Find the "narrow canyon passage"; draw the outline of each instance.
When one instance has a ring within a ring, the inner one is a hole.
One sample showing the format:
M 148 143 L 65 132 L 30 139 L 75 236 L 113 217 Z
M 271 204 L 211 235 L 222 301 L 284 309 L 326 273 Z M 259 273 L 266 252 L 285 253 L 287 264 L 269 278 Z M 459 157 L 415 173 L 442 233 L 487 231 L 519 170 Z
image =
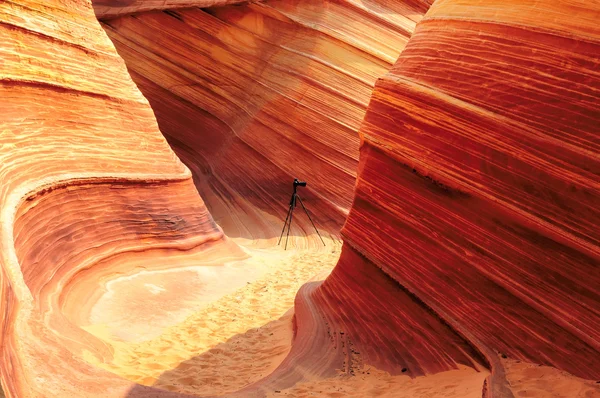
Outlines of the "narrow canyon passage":
M 86 318 L 84 329 L 114 347 L 115 356 L 110 363 L 91 363 L 136 382 L 186 394 L 218 395 L 232 393 L 269 375 L 289 353 L 292 341 L 293 302 L 299 288 L 313 277 L 322 282 L 337 262 L 340 252 L 339 232 L 350 207 L 358 162 L 359 129 L 376 80 L 390 69 L 428 6 L 421 4 L 377 5 L 377 13 L 356 4 L 325 1 L 306 3 L 275 1 L 241 5 L 161 10 L 111 17 L 108 9 L 98 8 L 102 25 L 126 63 L 133 79 L 152 106 L 160 127 L 175 152 L 193 173 L 194 181 L 211 214 L 230 239 L 244 249 L 249 258 L 236 261 L 240 279 L 249 285 L 235 289 L 234 280 L 220 272 L 214 281 L 201 274 L 199 284 L 210 284 L 214 294 L 206 303 L 180 302 L 166 292 L 155 293 L 169 282 L 155 275 L 156 283 L 144 283 L 135 301 L 170 300 L 188 310 L 186 319 L 159 321 L 154 335 L 147 315 L 90 323 L 94 311 L 110 315 L 110 308 L 123 308 L 115 293 L 108 290 L 86 311 L 79 310 L 78 316 Z M 326 242 L 324 247 L 300 208 L 296 209 L 288 253 L 275 246 L 284 221 L 293 177 L 309 180 L 308 188 L 299 190 Z M 394 383 L 405 383 L 406 376 L 387 380 L 379 387 L 381 394 L 394 394 Z M 478 397 L 484 371 L 467 390 Z M 373 377 L 362 377 L 365 386 L 381 378 L 373 367 Z M 131 290 L 133 281 L 143 276 L 128 276 L 122 286 Z M 339 383 L 333 378 L 325 386 L 330 388 Z M 466 367 L 461 377 L 470 377 Z M 223 281 L 230 289 L 218 288 Z M 135 319 L 144 320 L 136 327 Z
M 267 0 L 253 3 L 235 0 L 13 0 L 0 2 L 0 380 L 6 397 L 261 397 L 513 398 L 530 397 L 587 398 L 600 396 L 600 247 L 598 202 L 600 197 L 600 55 L 599 5 L 585 0 L 392 0 Z M 277 244 L 296 177 L 309 183 L 298 190 L 324 239 L 324 246 L 300 206 L 295 209 L 288 250 Z
M 442 139 L 443 147 L 423 138 L 423 120 L 444 120 L 460 114 L 459 109 L 452 114 L 453 100 L 436 112 L 437 95 L 426 97 L 414 84 L 437 88 L 459 99 L 466 99 L 502 115 L 509 115 L 498 100 L 468 83 L 461 89 L 432 61 L 431 48 L 485 32 L 485 43 L 513 61 L 514 68 L 524 68 L 513 53 L 519 44 L 507 49 L 495 37 L 499 30 L 492 25 L 479 26 L 435 18 L 445 5 L 436 4 L 407 53 L 400 55 L 432 2 L 358 2 L 273 0 L 259 3 L 149 11 L 133 15 L 101 18 L 102 24 L 135 81 L 152 106 L 162 131 L 179 157 L 192 170 L 196 187 L 224 232 L 242 247 L 263 249 L 273 247 L 285 214 L 291 178 L 309 179 L 306 199 L 325 235 L 336 240 L 352 204 L 358 168 L 359 132 L 369 135 L 361 150 L 363 161 L 353 215 L 344 231 L 346 243 L 368 258 L 366 267 L 380 267 L 403 287 L 427 299 L 419 305 L 434 309 L 458 331 L 464 324 L 478 335 L 469 337 L 470 342 L 482 339 L 497 350 L 508 351 L 503 338 L 496 339 L 437 296 L 437 292 L 455 291 L 442 280 L 434 292 L 425 289 L 443 273 L 451 280 L 463 280 L 466 286 L 485 283 L 485 289 L 497 307 L 516 306 L 547 284 L 561 290 L 570 282 L 556 283 L 551 276 L 533 283 L 517 265 L 512 273 L 521 275 L 530 292 L 513 294 L 513 288 L 497 282 L 503 266 L 487 273 L 478 266 L 459 277 L 449 265 L 443 272 L 429 266 L 420 271 L 430 276 L 419 279 L 405 264 L 418 268 L 428 261 L 438 261 L 446 256 L 441 250 L 430 260 L 403 244 L 413 233 L 419 245 L 429 245 L 424 233 L 400 226 L 403 235 L 389 234 L 377 239 L 387 250 L 370 246 L 372 230 L 383 230 L 390 220 L 402 226 L 406 214 L 420 214 L 420 203 L 434 203 L 440 195 L 389 160 L 413 164 L 413 173 L 432 173 L 450 184 L 450 193 L 464 204 L 475 201 L 478 194 L 439 172 L 443 160 L 422 166 L 432 152 L 447 157 L 453 145 Z M 305 297 L 334 312 L 357 311 L 357 319 L 344 321 L 343 315 L 332 321 L 355 329 L 352 337 L 361 340 L 361 329 L 378 330 L 389 349 L 375 348 L 369 357 L 387 356 L 386 360 L 372 362 L 390 371 L 390 356 L 404 363 L 418 348 L 405 352 L 393 346 L 403 342 L 383 332 L 395 317 L 385 314 L 388 325 L 378 325 L 359 309 L 374 298 L 347 298 L 347 304 L 337 303 L 349 283 L 339 269 L 351 275 L 362 261 L 347 248 L 335 274 L 319 290 Z M 489 222 L 456 207 L 444 196 L 442 206 L 461 216 L 453 222 L 473 222 L 495 233 L 499 241 L 527 240 L 527 233 L 502 224 L 490 227 Z M 594 356 L 593 330 L 582 325 L 584 333 L 551 327 L 543 332 L 557 340 L 570 341 L 581 352 Z M 546 315 L 544 305 L 522 310 L 528 315 L 512 314 L 503 321 L 535 329 L 561 321 L 557 315 Z M 293 244 L 295 248 L 320 250 L 320 243 L 305 219 L 297 220 Z M 422 364 L 445 360 L 420 354 L 410 366 L 413 375 L 433 373 L 457 366 L 451 362 L 437 367 Z M 547 354 L 546 363 L 562 362 L 571 371 L 587 376 L 592 362 L 580 357 L 571 361 Z M 450 54 L 439 54 L 441 63 L 468 82 L 470 74 L 462 74 L 463 55 L 480 50 L 464 49 L 456 62 Z M 551 242 L 544 250 L 567 254 L 585 270 L 594 266 L 591 257 L 574 255 L 564 244 Z M 500 327 L 491 310 L 481 311 L 475 294 L 468 312 L 477 312 L 476 318 Z M 488 209 L 489 220 L 507 217 L 504 209 L 479 203 L 475 207 Z M 388 253 L 411 253 L 402 265 L 386 259 Z M 464 360 L 447 346 L 434 348 L 460 363 Z M 592 294 L 588 283 L 577 298 L 585 303 Z M 494 130 L 497 122 L 486 115 L 480 124 Z M 532 69 L 551 67 L 529 56 Z M 527 31 L 522 39 L 530 49 L 537 47 Z M 401 192 L 408 200 L 396 204 L 391 192 Z M 529 118 L 533 129 L 542 129 L 539 117 Z M 517 123 L 524 123 L 522 111 L 510 113 Z M 498 177 L 490 165 L 489 190 Z M 578 119 L 582 131 L 590 128 L 586 117 Z M 400 136 L 393 134 L 399 124 L 409 129 Z M 548 263 L 545 276 L 557 272 L 554 264 Z M 468 297 L 472 292 L 455 290 L 456 297 Z M 523 347 L 516 357 L 532 359 Z M 491 61 L 499 74 L 505 73 L 501 63 L 496 66 Z M 567 134 L 577 134 L 577 126 L 566 129 Z M 537 319 L 538 326 L 531 324 L 524 318 Z M 530 244 L 540 250 L 540 242 L 535 240 Z M 371 112 L 363 123 L 370 100 Z M 581 163 L 565 156 L 575 167 Z M 561 214 L 549 204 L 548 212 Z M 538 33 L 540 42 L 547 39 L 544 33 Z M 441 212 L 438 226 L 446 223 Z M 484 254 L 479 260 L 484 265 L 488 260 Z M 565 94 L 564 103 L 575 101 Z M 371 98 L 377 80 L 380 87 Z M 588 112 L 584 101 L 580 114 Z M 410 127 L 410 114 L 417 121 Z M 370 342 L 361 342 L 368 352 Z M 579 223 L 584 232 L 590 225 Z M 389 206 L 405 207 L 399 212 Z M 589 214 L 585 203 L 580 210 Z M 544 346 L 543 339 L 532 344 Z M 409 137 L 415 145 L 402 141 Z M 456 18 L 451 5 L 448 13 Z M 480 75 L 489 78 L 485 68 Z M 443 226 L 438 233 L 447 234 Z M 525 195 L 519 201 L 531 200 Z

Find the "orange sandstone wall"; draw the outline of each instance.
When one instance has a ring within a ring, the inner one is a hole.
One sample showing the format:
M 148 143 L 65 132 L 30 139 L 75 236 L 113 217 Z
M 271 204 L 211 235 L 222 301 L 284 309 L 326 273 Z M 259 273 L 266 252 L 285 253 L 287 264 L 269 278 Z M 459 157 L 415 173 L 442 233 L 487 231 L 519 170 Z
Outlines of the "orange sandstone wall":
M 86 358 L 112 356 L 108 348 L 76 325 L 68 311 L 64 312 L 60 300 L 62 289 L 82 276 L 97 272 L 99 281 L 111 266 L 94 267 L 100 261 L 107 262 L 119 254 L 119 271 L 127 272 L 129 261 L 146 252 L 156 250 L 163 254 L 162 264 L 146 263 L 149 268 L 170 265 L 164 260 L 171 250 L 196 256 L 204 248 L 227 244 L 230 252 L 236 249 L 223 240 L 223 234 L 213 221 L 194 188 L 189 170 L 179 161 L 159 131 L 150 106 L 131 80 L 123 62 L 97 21 L 88 1 L 46 1 L 23 0 L 0 3 L 0 234 L 0 374 L 3 388 L 8 397 L 125 396 L 134 384 L 88 364 Z M 153 389 L 141 386 L 133 396 L 153 396 Z M 92 286 L 81 296 L 72 298 L 71 304 L 85 303 Z
M 326 317 L 343 317 L 337 322 L 354 328 L 351 339 L 364 341 L 358 349 L 371 361 L 387 364 L 397 372 L 404 366 L 416 373 L 432 371 L 430 367 L 449 366 L 415 352 L 399 354 L 396 346 L 365 338 L 395 322 L 397 311 L 381 313 L 377 323 L 362 324 L 360 316 L 352 318 L 365 305 L 378 312 L 369 290 L 339 279 L 342 271 L 355 272 L 369 262 L 372 278 L 390 277 L 422 303 L 421 315 L 412 314 L 412 322 L 398 322 L 397 335 L 410 334 L 416 320 L 432 311 L 481 353 L 498 372 L 496 352 L 518 359 L 553 366 L 588 379 L 600 379 L 600 229 L 600 178 L 599 43 L 597 19 L 600 9 L 597 4 L 583 1 L 538 2 L 474 1 L 437 1 L 419 25 L 392 70 L 377 83 L 361 131 L 363 138 L 354 204 L 342 233 L 346 246 L 337 269 L 310 300 L 320 300 Z M 413 347 L 432 342 L 431 336 L 427 333 L 407 341 Z
M 126 62 L 131 75 L 153 107 L 162 131 L 178 155 L 192 170 L 199 190 L 216 220 L 229 236 L 260 239 L 278 236 L 286 213 L 293 178 L 307 179 L 310 185 L 301 192 L 320 227 L 336 237 L 350 207 L 358 160 L 359 130 L 375 81 L 389 70 L 408 40 L 415 26 L 429 6 L 427 1 L 375 2 L 299 1 L 277 0 L 244 5 L 147 13 L 103 21 L 103 26 Z M 292 227 L 292 234 L 302 236 L 313 231 L 303 215 Z

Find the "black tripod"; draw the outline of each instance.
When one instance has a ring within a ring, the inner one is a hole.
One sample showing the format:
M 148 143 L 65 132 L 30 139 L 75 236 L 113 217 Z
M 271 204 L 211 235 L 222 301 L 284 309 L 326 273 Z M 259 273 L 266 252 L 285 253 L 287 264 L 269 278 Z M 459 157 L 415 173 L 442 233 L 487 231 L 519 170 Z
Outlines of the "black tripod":
M 322 238 L 312 219 L 309 214 L 300 197 L 297 193 L 297 186 L 305 186 L 308 184 L 306 182 L 302 182 L 295 178 L 293 185 L 294 190 L 290 201 L 289 208 L 287 215 L 280 237 L 278 245 L 282 242 L 281 241 L 287 224 L 288 228 L 286 239 L 285 250 L 287 250 L 287 245 L 289 237 L 290 230 L 293 218 L 293 211 L 297 204 L 297 200 L 299 200 L 301 205 L 308 217 L 311 223 L 325 247 L 325 243 Z M 289 224 L 287 223 L 289 219 Z

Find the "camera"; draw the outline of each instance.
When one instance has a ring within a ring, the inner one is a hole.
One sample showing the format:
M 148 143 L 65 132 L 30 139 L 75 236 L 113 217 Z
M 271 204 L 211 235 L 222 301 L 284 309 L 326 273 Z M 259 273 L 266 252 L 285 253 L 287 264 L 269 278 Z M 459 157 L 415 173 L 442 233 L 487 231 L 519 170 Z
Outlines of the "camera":
M 299 181 L 298 179 L 294 179 L 294 188 L 298 186 L 306 187 L 307 186 L 307 182 L 303 181 Z

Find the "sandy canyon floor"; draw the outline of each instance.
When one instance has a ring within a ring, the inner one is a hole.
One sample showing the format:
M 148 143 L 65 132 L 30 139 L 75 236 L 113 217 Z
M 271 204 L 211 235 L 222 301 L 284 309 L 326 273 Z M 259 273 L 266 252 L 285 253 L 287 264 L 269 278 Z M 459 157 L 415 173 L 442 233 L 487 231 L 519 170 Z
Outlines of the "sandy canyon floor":
M 304 283 L 324 280 L 335 265 L 340 255 L 341 242 L 326 238 L 326 246 L 309 248 L 295 237 L 302 249 L 274 246 L 259 248 L 252 246 L 244 247 L 249 241 L 235 238 L 249 258 L 224 264 L 207 264 L 170 271 L 144 272 L 110 281 L 104 293 L 88 310 L 88 324 L 81 327 L 104 341 L 114 352 L 113 361 L 101 364 L 90 355 L 89 362 L 137 383 L 196 396 L 225 396 L 261 379 L 275 370 L 289 352 L 294 337 L 293 310 L 295 295 Z M 414 379 L 404 375 L 392 375 L 362 362 L 358 355 L 351 370 L 340 370 L 335 377 L 305 381 L 285 390 L 269 392 L 268 397 L 363 397 L 472 398 L 481 397 L 485 378 L 489 375 L 489 371 L 461 366 L 456 370 Z M 600 396 L 598 385 L 550 368 L 506 360 L 508 379 L 516 397 L 575 397 L 586 398 Z M 119 311 L 119 317 L 110 318 L 110 307 L 126 307 L 128 311 Z M 124 290 L 132 293 L 124 297 L 117 297 Z
M 244 248 L 249 257 L 244 260 L 218 265 L 203 265 L 168 271 L 143 271 L 133 276 L 121 277 L 107 283 L 106 291 L 88 310 L 88 324 L 81 327 L 105 341 L 114 351 L 114 359 L 109 363 L 100 363 L 89 357 L 91 363 L 135 382 L 185 394 L 205 396 L 227 395 L 267 376 L 281 363 L 290 350 L 293 338 L 293 307 L 296 294 L 304 283 L 323 280 L 334 267 L 340 255 L 341 243 L 327 238 L 325 247 L 283 250 L 282 245 L 266 248 Z M 272 392 L 270 396 L 307 397 L 311 396 L 338 397 L 388 396 L 393 397 L 480 397 L 484 380 L 489 373 L 465 367 L 430 377 L 412 379 L 404 375 L 394 376 L 367 365 L 358 365 L 349 372 L 341 370 L 334 378 L 306 381 L 286 390 Z M 128 308 L 112 319 L 110 307 Z M 117 297 L 125 291 L 131 292 L 125 297 Z M 248 241 L 239 239 L 236 243 L 242 245 Z
M 202 281 L 197 283 L 197 290 L 208 289 L 206 293 L 186 304 L 196 310 L 182 319 L 173 319 L 170 311 L 166 310 L 161 314 L 151 314 L 153 321 L 150 326 L 127 326 L 131 333 L 122 334 L 119 323 L 128 324 L 125 320 L 110 324 L 93 324 L 84 328 L 101 338 L 114 348 L 114 360 L 110 363 L 93 363 L 138 383 L 189 394 L 218 395 L 235 391 L 270 374 L 289 352 L 293 336 L 292 322 L 294 298 L 301 285 L 312 279 L 322 281 L 334 266 L 340 254 L 340 243 L 328 239 L 327 246 L 320 250 L 295 250 L 291 248 L 286 251 L 281 247 L 270 249 L 247 249 L 248 259 L 218 266 L 204 266 L 214 270 L 200 270 Z M 169 287 L 176 293 L 179 287 L 175 284 L 170 286 L 164 277 L 151 282 L 141 281 L 151 295 L 169 297 Z M 178 275 L 173 278 L 180 281 L 185 279 Z M 140 310 L 147 313 L 148 305 Z M 175 293 L 174 300 L 179 300 Z
M 9 398 L 83 397 L 170 398 L 186 396 L 242 398 L 287 397 L 510 398 L 600 398 L 600 213 L 597 205 L 600 194 L 600 100 L 598 1 L 382 0 L 273 0 L 235 4 L 238 0 L 93 0 L 64 0 L 0 0 L 0 230 L 0 382 Z M 277 245 L 293 176 L 310 181 L 302 195 L 326 240 L 324 246 L 298 208 L 288 251 Z

